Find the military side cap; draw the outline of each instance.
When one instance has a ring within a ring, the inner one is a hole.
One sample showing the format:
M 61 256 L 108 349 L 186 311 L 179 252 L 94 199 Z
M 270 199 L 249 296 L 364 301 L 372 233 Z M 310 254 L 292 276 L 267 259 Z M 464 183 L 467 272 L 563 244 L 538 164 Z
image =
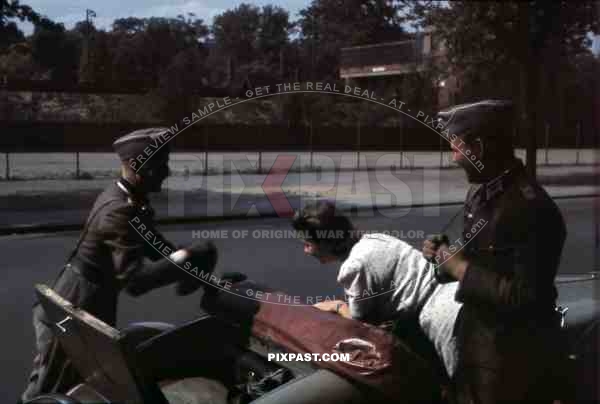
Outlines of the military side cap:
M 122 162 L 131 159 L 135 159 L 139 156 L 144 156 L 144 158 L 148 158 L 157 154 L 163 155 L 169 152 L 169 146 L 168 141 L 171 135 L 168 128 L 149 128 L 134 131 L 115 140 L 112 145 L 114 150 L 119 156 Z
M 467 139 L 474 135 L 483 138 L 506 136 L 508 140 L 512 135 L 512 130 L 514 119 L 513 102 L 505 100 L 484 100 L 482 101 L 466 104 L 457 105 L 442 111 L 438 112 L 438 122 L 443 125 L 443 131 L 448 130 L 450 134 L 455 134 L 459 136 L 463 136 Z

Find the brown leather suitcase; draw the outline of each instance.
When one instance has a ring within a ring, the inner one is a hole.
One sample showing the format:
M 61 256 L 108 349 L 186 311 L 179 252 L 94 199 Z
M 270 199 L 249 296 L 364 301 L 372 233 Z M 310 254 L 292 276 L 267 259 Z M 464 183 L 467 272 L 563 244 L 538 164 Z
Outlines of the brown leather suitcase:
M 235 283 L 232 291 L 222 291 L 213 295 L 209 304 L 204 306 L 214 314 L 230 320 L 234 319 L 251 327 L 252 335 L 281 347 L 285 352 L 304 354 L 329 354 L 350 353 L 350 359 L 339 361 L 311 361 L 316 366 L 329 369 L 363 386 L 371 387 L 392 401 L 406 402 L 434 402 L 439 399 L 440 389 L 440 381 L 432 366 L 422 358 L 409 349 L 403 342 L 390 333 L 379 327 L 358 321 L 344 318 L 334 313 L 325 312 L 311 306 L 286 304 L 285 293 L 266 289 L 250 282 Z M 260 300 L 248 298 L 255 295 L 258 290 L 263 292 Z

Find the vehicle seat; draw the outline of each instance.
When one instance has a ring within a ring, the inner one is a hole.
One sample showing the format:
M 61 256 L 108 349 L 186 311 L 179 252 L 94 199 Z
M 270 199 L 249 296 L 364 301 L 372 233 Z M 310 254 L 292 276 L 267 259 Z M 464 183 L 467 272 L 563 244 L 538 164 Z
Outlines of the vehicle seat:
M 135 352 L 127 341 L 124 334 L 85 311 L 76 307 L 45 285 L 36 285 L 36 293 L 39 301 L 43 308 L 55 335 L 63 349 L 80 375 L 91 388 L 99 392 L 111 402 L 137 403 L 148 402 L 159 404 L 167 404 L 157 385 L 146 380 L 144 373 L 137 367 L 135 359 Z
M 26 401 L 24 404 L 81 404 L 80 402 L 66 395 L 58 394 L 49 394 L 45 395 L 39 396 L 31 400 Z
M 197 377 L 156 383 L 153 378 L 140 368 L 142 361 L 137 355 L 136 341 L 141 342 L 156 334 L 156 330 L 145 330 L 143 326 L 130 327 L 128 333 L 116 330 L 85 311 L 77 308 L 44 285 L 36 285 L 36 292 L 49 320 L 55 327 L 55 333 L 65 351 L 86 382 L 72 388 L 64 399 L 69 401 L 47 401 L 53 404 L 79 404 L 111 402 L 167 404 L 218 404 L 227 402 L 227 390 L 224 385 L 214 380 Z M 31 403 L 45 403 L 41 396 Z M 168 332 L 169 328 L 161 325 L 157 330 L 163 329 Z
M 85 383 L 81 383 L 71 389 L 67 392 L 67 396 L 76 399 L 78 403 L 85 404 L 110 404 L 110 401 L 105 397 L 104 397 L 95 390 Z

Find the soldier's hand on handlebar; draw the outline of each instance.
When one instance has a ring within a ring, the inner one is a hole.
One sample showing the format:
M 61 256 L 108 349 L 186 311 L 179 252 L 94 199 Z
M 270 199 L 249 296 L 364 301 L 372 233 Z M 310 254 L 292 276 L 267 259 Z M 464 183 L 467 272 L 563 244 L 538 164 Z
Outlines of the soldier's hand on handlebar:
M 462 249 L 455 246 L 450 246 L 447 236 L 443 235 L 434 235 L 425 240 L 422 251 L 425 258 L 430 262 L 435 263 L 436 277 L 442 283 L 454 280 L 461 280 L 464 275 L 468 263 L 464 256 Z
M 438 250 L 443 244 L 448 245 L 449 241 L 447 236 L 442 234 L 435 234 L 427 237 L 427 238 L 424 242 L 422 252 L 426 260 L 433 263 L 439 263 L 438 258 Z
M 184 249 L 186 257 L 182 267 L 186 270 L 190 270 L 190 273 L 185 273 L 188 271 L 182 271 L 182 279 L 176 283 L 176 294 L 180 296 L 188 295 L 199 289 L 204 284 L 199 277 L 204 277 L 208 274 L 212 274 L 216 265 L 218 257 L 218 253 L 215 245 L 210 241 L 204 241 L 193 245 Z

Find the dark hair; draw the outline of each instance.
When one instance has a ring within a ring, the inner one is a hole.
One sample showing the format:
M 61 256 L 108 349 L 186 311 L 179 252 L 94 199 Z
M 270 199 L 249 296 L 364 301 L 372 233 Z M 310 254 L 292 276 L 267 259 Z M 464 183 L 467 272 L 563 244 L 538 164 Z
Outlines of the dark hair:
M 292 221 L 293 229 L 303 232 L 307 239 L 317 244 L 322 253 L 339 257 L 345 257 L 357 240 L 354 234 L 354 228 L 351 222 L 346 216 L 339 214 L 336 215 L 336 209 L 334 204 L 328 201 L 323 201 L 308 206 L 296 213 Z

